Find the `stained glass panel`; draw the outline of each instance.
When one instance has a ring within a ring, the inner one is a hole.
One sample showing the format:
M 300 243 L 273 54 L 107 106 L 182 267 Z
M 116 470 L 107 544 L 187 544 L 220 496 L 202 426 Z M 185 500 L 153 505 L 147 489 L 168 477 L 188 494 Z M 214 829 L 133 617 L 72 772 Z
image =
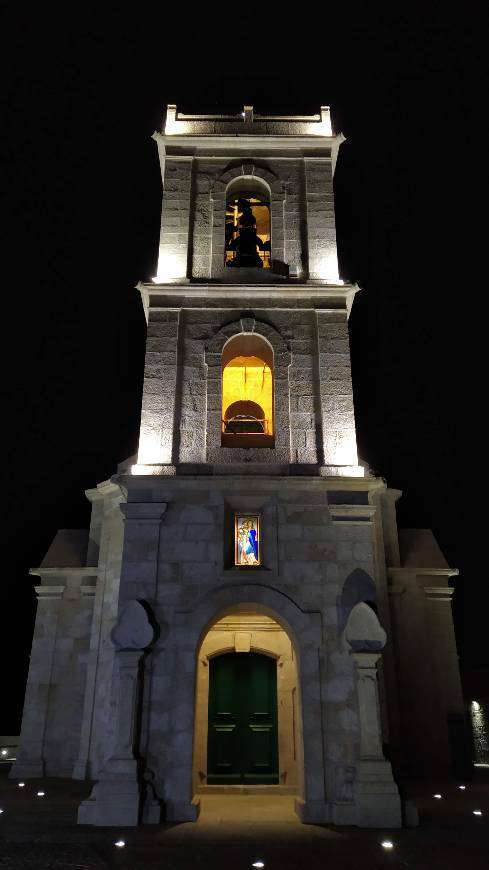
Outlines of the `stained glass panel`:
M 261 549 L 260 526 L 260 519 L 259 515 L 248 515 L 235 514 L 235 565 L 240 566 L 255 566 L 261 564 Z

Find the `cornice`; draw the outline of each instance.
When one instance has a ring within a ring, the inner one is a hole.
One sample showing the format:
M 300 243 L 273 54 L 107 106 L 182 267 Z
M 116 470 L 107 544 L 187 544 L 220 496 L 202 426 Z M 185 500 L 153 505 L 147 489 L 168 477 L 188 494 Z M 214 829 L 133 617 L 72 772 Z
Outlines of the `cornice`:
M 459 575 L 459 569 L 447 567 L 448 568 L 428 568 L 406 567 L 387 567 L 387 574 L 394 579 L 401 578 L 404 576 L 443 576 L 448 578 L 450 577 Z
M 42 577 L 51 577 L 75 576 L 77 575 L 81 577 L 98 577 L 100 569 L 96 566 L 82 566 L 78 567 L 45 567 L 31 568 L 28 575 Z
M 198 152 L 209 149 L 215 154 L 221 152 L 225 154 L 242 150 L 248 152 L 264 151 L 269 153 L 295 151 L 299 157 L 322 150 L 330 153 L 336 144 L 337 135 L 325 136 L 312 133 L 307 135 L 289 134 L 276 135 L 263 133 L 250 134 L 246 133 L 181 134 L 166 134 L 155 132 L 152 137 L 157 143 L 163 154 L 170 155 L 174 148 L 190 156 L 198 156 Z

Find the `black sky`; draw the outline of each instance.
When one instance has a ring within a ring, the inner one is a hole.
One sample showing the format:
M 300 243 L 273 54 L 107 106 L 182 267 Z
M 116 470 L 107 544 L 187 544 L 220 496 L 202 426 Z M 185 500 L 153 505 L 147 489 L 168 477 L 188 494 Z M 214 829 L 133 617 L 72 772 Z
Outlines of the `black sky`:
M 188 112 L 238 111 L 248 102 L 259 112 L 309 113 L 331 103 L 335 129 L 346 133 L 335 180 L 341 277 L 361 284 L 351 319 L 352 367 L 360 454 L 391 486 L 404 490 L 398 514 L 403 527 L 432 527 L 450 564 L 460 568 L 455 607 L 458 645 L 464 670 L 489 664 L 486 626 L 489 598 L 485 567 L 485 319 L 487 229 L 484 186 L 487 155 L 488 23 L 486 4 L 404 3 L 365 3 L 303 4 L 287 13 L 285 5 L 211 5 L 169 13 L 165 4 L 134 6 L 131 15 L 115 3 L 9 6 L 3 20 L 2 130 L 4 269 L 4 382 L 3 427 L 10 440 L 4 455 L 3 501 L 9 521 L 1 590 L 4 705 L 0 733 L 17 732 L 33 625 L 34 599 L 28 567 L 39 564 L 58 527 L 85 527 L 89 513 L 82 491 L 114 473 L 117 462 L 136 451 L 145 329 L 136 283 L 155 274 L 161 192 L 156 146 L 150 137 L 169 101 Z

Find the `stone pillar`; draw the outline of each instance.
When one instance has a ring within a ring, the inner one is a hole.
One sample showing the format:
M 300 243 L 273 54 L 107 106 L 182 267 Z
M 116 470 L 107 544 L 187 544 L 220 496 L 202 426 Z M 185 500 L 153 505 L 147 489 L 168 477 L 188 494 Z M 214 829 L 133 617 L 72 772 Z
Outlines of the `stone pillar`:
M 447 586 L 429 586 L 424 584 L 436 578 L 424 577 L 419 579 L 424 590 L 427 621 L 433 653 L 434 667 L 434 688 L 436 692 L 439 715 L 437 726 L 437 739 L 440 744 L 446 744 L 448 771 L 452 767 L 456 775 L 465 775 L 471 766 L 471 761 L 458 659 L 451 606 L 454 589 Z
M 325 786 L 325 771 L 322 728 L 320 654 L 320 649 L 314 644 L 305 645 L 301 648 L 300 669 L 304 778 L 303 787 L 303 799 L 295 799 L 295 810 L 302 822 L 312 824 L 322 824 L 331 822 L 330 809 L 326 799 Z
M 137 720 L 139 685 L 139 671 L 143 652 L 138 650 L 121 650 L 116 653 L 116 670 L 117 692 L 115 749 L 100 774 L 100 778 L 89 799 L 81 804 L 78 815 L 78 823 L 113 826 L 135 826 L 139 823 L 140 803 L 140 786 L 138 774 L 138 763 L 134 750 Z
M 338 266 L 334 209 L 333 182 L 331 158 L 305 158 L 306 194 L 308 234 L 309 281 L 324 280 L 334 283 L 338 281 Z
M 24 710 L 17 759 L 10 772 L 10 779 L 42 778 L 45 773 L 44 746 L 49 705 L 49 701 L 59 615 L 65 585 L 42 585 L 34 587 L 38 597 L 38 605 L 24 705 Z
M 72 779 L 83 780 L 87 777 L 87 771 L 93 710 L 93 702 L 95 690 L 96 670 L 96 660 L 94 663 L 94 651 L 97 655 L 99 651 L 98 643 L 95 652 L 92 648 L 93 622 L 96 618 L 95 607 L 92 622 L 89 657 L 85 687 L 84 700 L 78 756 L 73 768 Z M 82 598 L 88 597 L 91 598 L 96 596 L 97 590 L 97 586 L 91 587 L 81 587 L 81 592 Z
M 138 466 L 170 466 L 173 458 L 173 441 L 175 425 L 175 407 L 178 353 L 179 309 L 168 309 L 164 311 L 149 312 L 146 346 L 146 350 L 138 460 Z
M 324 466 L 357 467 L 358 463 L 350 362 L 347 311 L 329 311 L 317 310 L 318 359 L 319 363 L 319 384 L 323 441 L 322 448 Z
M 161 223 L 159 254 L 157 277 L 160 284 L 169 281 L 184 281 L 188 272 L 188 261 L 191 200 L 192 172 L 193 157 L 172 157 L 166 156 L 163 184 L 164 188 L 163 207 Z
M 360 827 L 400 827 L 402 823 L 400 797 L 392 775 L 391 764 L 383 757 L 377 675 L 376 665 L 381 653 L 363 652 L 351 652 L 355 663 L 360 733 L 359 755 L 354 789 L 357 823 Z

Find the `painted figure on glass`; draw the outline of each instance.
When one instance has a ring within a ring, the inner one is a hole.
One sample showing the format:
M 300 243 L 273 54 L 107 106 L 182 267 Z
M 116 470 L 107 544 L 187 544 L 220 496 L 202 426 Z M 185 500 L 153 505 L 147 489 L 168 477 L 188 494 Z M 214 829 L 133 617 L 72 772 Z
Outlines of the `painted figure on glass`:
M 260 564 L 260 547 L 259 524 L 259 516 L 236 516 L 235 523 L 235 565 L 256 565 Z

